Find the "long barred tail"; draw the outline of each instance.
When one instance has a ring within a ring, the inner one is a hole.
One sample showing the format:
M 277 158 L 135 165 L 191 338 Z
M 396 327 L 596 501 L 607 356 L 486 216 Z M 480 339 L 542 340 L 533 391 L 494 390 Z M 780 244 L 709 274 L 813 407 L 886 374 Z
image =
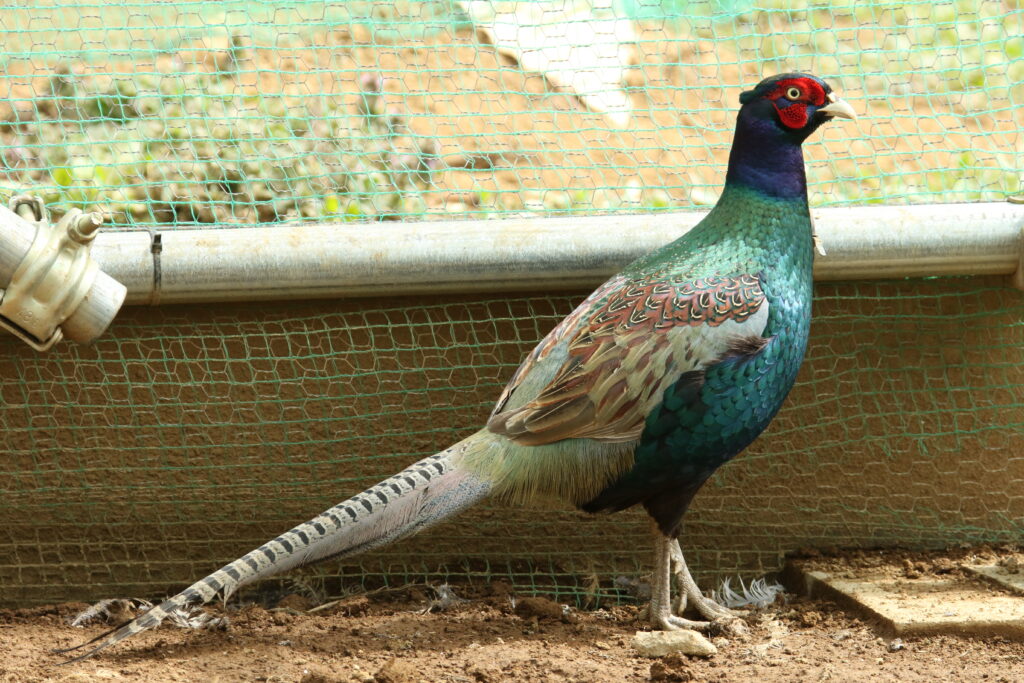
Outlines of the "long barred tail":
M 174 618 L 210 601 L 220 594 L 226 599 L 241 586 L 287 570 L 324 560 L 354 555 L 413 534 L 472 505 L 490 492 L 489 483 L 458 468 L 458 459 L 468 451 L 487 447 L 490 438 L 483 430 L 444 451 L 420 461 L 378 484 L 327 510 L 312 520 L 299 525 L 230 563 L 134 619 L 83 644 L 56 652 L 65 653 L 87 648 L 86 652 L 64 663 L 82 660 L 133 635 L 156 627 L 168 617 Z

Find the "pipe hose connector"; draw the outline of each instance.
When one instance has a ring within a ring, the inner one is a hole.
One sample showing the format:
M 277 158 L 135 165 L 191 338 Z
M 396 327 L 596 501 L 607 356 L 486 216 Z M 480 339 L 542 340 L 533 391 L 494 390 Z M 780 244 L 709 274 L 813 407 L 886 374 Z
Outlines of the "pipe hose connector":
M 10 200 L 8 209 L 0 208 L 0 298 L 0 326 L 14 334 L 38 351 L 46 351 L 64 337 L 79 343 L 89 343 L 101 335 L 116 315 L 126 296 L 126 288 L 101 270 L 90 254 L 90 246 L 102 222 L 101 214 L 72 209 L 52 226 L 40 197 L 19 194 Z

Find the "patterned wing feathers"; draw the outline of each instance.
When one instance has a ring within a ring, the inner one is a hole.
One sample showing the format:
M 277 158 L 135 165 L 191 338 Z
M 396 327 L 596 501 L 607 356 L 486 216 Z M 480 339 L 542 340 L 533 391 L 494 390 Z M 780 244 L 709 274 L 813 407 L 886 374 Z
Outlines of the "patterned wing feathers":
M 522 384 L 524 379 L 543 361 L 562 340 L 577 333 L 580 322 L 586 318 L 588 313 L 605 297 L 619 288 L 626 279 L 621 275 L 616 275 L 592 293 L 566 317 L 559 322 L 541 341 L 525 359 L 501 394 L 492 413 L 496 414 L 504 409 L 512 395 Z
M 760 311 L 765 298 L 757 276 L 741 275 L 732 277 L 712 277 L 676 283 L 653 277 L 592 295 L 589 305 L 580 307 L 542 342 L 517 372 L 487 424 L 489 429 L 522 445 L 540 445 L 573 437 L 618 442 L 639 438 L 647 415 L 656 405 L 665 389 L 685 371 L 695 370 L 724 351 L 742 325 Z M 569 334 L 566 359 L 550 381 L 531 400 L 518 402 L 518 407 L 503 410 L 528 373 Z M 767 309 L 751 329 L 743 329 L 741 335 L 760 335 Z M 714 329 L 725 326 L 718 335 Z

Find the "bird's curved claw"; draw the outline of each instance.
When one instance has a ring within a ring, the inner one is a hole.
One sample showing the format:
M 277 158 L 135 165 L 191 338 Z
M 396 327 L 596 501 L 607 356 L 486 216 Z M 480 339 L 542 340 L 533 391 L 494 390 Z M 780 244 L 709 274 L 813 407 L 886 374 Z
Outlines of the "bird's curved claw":
M 737 610 L 726 607 L 713 600 L 702 595 L 701 594 L 688 596 L 690 599 L 681 601 L 684 609 L 689 602 L 702 616 L 712 622 L 719 621 L 741 620 L 748 616 L 749 612 L 742 610 Z M 682 614 L 682 610 L 674 612 L 677 614 Z
M 678 592 L 678 596 L 673 605 L 675 614 L 680 615 L 688 606 L 692 606 L 702 616 L 707 620 L 711 631 L 736 636 L 746 633 L 746 625 L 743 620 L 747 613 L 728 608 L 707 597 L 702 593 L 690 574 L 677 539 L 672 539 L 668 545 L 670 560 L 670 571 L 674 577 Z
M 676 602 L 681 605 L 682 609 L 675 610 L 675 614 L 681 616 L 688 603 L 694 607 L 700 615 L 707 619 L 708 631 L 726 636 L 739 637 L 748 634 L 747 624 L 743 619 L 748 615 L 747 611 L 728 608 L 700 594 L 688 595 L 686 591 L 681 591 L 682 599 Z
M 652 615 L 650 619 L 651 626 L 655 629 L 669 631 L 685 629 L 706 631 L 712 627 L 712 623 L 704 621 L 694 621 L 666 613 L 659 615 Z

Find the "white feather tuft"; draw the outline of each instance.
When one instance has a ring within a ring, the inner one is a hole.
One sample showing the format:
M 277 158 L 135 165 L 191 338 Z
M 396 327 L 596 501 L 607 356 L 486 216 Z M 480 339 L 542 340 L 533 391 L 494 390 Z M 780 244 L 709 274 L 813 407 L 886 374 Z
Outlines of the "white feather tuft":
M 737 579 L 740 587 L 740 593 L 733 589 L 731 583 L 732 579 L 727 577 L 718 590 L 712 591 L 711 599 L 724 607 L 741 609 L 747 607 L 764 608 L 774 603 L 779 595 L 784 594 L 785 590 L 781 584 L 776 583 L 770 584 L 763 578 L 754 580 L 747 586 L 742 579 Z

